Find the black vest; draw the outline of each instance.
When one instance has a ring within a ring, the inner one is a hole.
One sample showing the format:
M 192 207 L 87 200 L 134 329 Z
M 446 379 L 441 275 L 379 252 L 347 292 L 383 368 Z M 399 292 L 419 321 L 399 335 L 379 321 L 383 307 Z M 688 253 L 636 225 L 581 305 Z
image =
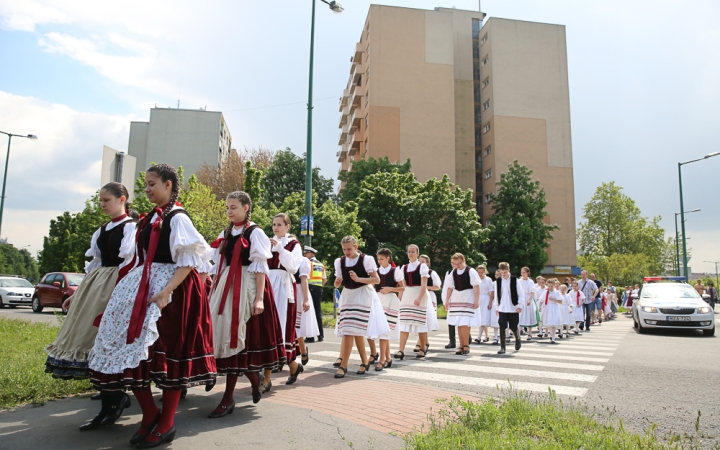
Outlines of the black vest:
M 427 287 L 431 287 L 434 286 L 432 275 L 433 273 L 432 269 L 429 269 L 428 275 L 429 275 L 427 282 Z
M 416 287 L 421 286 L 421 281 L 420 268 L 423 263 L 419 263 L 414 271 L 409 271 L 407 263 L 403 268 L 404 272 L 404 278 L 406 286 L 411 287 Z M 427 286 L 431 286 L 429 279 Z
M 511 275 L 510 279 L 510 283 L 511 299 L 513 305 L 518 305 L 517 279 L 517 277 Z M 502 277 L 499 277 L 496 281 L 496 287 L 497 301 L 498 305 L 500 305 L 502 294 Z
M 463 291 L 474 288 L 471 284 L 469 272 L 473 269 L 468 266 L 467 265 L 463 274 L 458 275 L 457 269 L 453 269 L 452 274 L 453 274 L 454 290 L 459 291 Z
M 243 233 L 233 236 L 232 234 L 227 238 L 223 254 L 224 258 L 224 266 L 228 266 L 231 264 L 233 252 L 236 244 L 242 235 L 248 242 L 248 246 L 242 250 L 242 252 L 240 256 L 243 266 L 248 266 L 251 264 L 250 257 L 251 244 L 250 237 L 254 229 L 260 227 L 256 224 L 253 224 L 245 229 Z
M 135 223 L 138 221 L 132 220 L 128 220 L 123 222 L 122 222 L 110 230 L 106 229 L 108 223 L 102 225 L 100 234 L 97 240 L 98 247 L 101 253 L 102 267 L 117 267 L 125 260 L 119 256 L 121 244 L 124 237 L 124 228 L 127 223 Z
M 375 289 L 379 292 L 383 287 L 388 287 L 393 288 L 397 287 L 397 282 L 394 275 L 397 268 L 393 266 L 387 273 L 383 275 L 378 270 L 378 274 L 380 279 L 380 283 L 375 285 Z
M 189 214 L 183 209 L 177 209 L 170 212 L 162 221 L 162 227 L 156 251 L 152 262 L 169 264 L 174 263 L 171 252 L 170 246 L 171 220 L 176 214 Z M 147 221 L 140 231 L 139 241 L 142 248 L 146 253 L 149 247 L 152 227 L 150 221 Z
M 357 282 L 351 279 L 349 271 L 353 270 L 359 278 L 368 278 L 369 275 L 364 267 L 364 254 L 360 253 L 356 264 L 349 269 L 346 265 L 346 256 L 341 257 L 341 262 L 342 284 L 345 288 L 352 289 L 356 289 L 365 285 Z

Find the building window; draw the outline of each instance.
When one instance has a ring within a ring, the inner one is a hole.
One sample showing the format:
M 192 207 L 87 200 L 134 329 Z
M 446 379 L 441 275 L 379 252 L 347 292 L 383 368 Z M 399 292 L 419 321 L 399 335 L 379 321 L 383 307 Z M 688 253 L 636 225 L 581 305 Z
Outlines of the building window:
M 478 127 L 476 125 L 475 132 L 475 146 L 478 147 L 482 147 L 482 130 Z
M 482 172 L 482 152 L 480 151 L 476 151 L 475 167 L 476 171 Z
M 485 203 L 488 204 L 490 203 L 490 194 L 486 194 L 485 197 Z
M 483 88 L 489 85 L 489 77 L 487 77 L 483 82 L 482 84 Z
M 479 79 L 480 77 L 480 66 L 479 62 L 475 61 L 473 63 L 473 79 Z
M 492 169 L 488 169 L 484 174 L 484 179 L 486 180 L 492 177 Z
M 480 59 L 480 50 L 476 40 L 475 43 L 473 45 L 473 59 L 478 60 Z
M 488 62 L 489 59 L 487 55 L 484 59 L 483 57 L 482 64 L 482 66 L 485 66 Z
M 483 37 L 480 43 L 481 46 L 487 41 L 488 37 L 487 32 Z
M 361 86 L 362 84 L 362 75 L 359 75 L 358 78 L 358 80 L 356 84 L 357 86 Z
M 483 105 L 483 110 L 487 110 L 490 106 L 490 100 L 487 100 Z
M 476 124 L 480 124 L 481 122 L 481 112 L 479 108 L 476 108 L 475 115 L 475 122 Z
M 489 132 L 491 128 L 490 123 L 487 123 L 483 128 L 483 132 L 485 133 Z
M 480 103 L 481 101 L 481 88 L 480 84 L 476 82 L 475 84 L 474 82 L 474 99 L 475 103 Z
M 367 85 L 369 81 L 370 72 L 369 67 L 366 71 L 366 75 L 365 84 Z
M 472 22 L 472 38 L 475 39 L 479 38 L 479 34 L 481 27 L 480 20 L 478 19 L 473 19 Z
M 366 49 L 366 55 L 368 55 L 369 57 L 370 51 L 370 45 L 368 45 Z
M 485 226 L 488 227 L 491 225 L 491 220 L 489 219 L 487 219 L 485 223 Z
M 491 146 L 489 146 L 485 148 L 485 156 L 489 156 L 491 153 Z
M 365 129 L 367 129 L 369 125 L 368 115 L 366 113 L 365 120 Z

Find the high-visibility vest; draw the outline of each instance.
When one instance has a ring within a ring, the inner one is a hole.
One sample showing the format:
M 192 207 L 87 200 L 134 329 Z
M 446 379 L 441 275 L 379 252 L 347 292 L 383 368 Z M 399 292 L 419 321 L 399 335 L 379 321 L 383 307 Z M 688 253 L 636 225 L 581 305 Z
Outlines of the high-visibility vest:
M 325 277 L 325 268 L 322 263 L 315 259 L 311 259 L 312 270 L 310 276 L 308 280 L 309 285 L 318 286 L 323 286 L 323 280 Z

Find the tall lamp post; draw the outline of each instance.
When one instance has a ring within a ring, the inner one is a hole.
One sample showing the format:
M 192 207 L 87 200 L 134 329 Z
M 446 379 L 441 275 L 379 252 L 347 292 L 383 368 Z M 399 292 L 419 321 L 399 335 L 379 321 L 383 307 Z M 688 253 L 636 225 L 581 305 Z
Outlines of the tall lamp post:
M 679 245 L 679 236 L 678 232 L 677 217 L 682 213 L 675 213 L 675 228 L 676 258 L 677 276 L 681 275 L 680 270 L 680 266 Z M 698 208 L 690 211 L 685 211 L 685 214 L 698 212 L 702 210 Z
M 689 281 L 689 276 L 687 264 L 687 249 L 685 235 L 685 228 L 684 205 L 682 187 L 682 166 L 691 163 L 711 158 L 712 157 L 720 155 L 720 152 L 715 152 L 705 155 L 704 157 L 684 162 L 678 162 L 679 188 L 680 203 L 681 219 L 682 242 L 683 252 L 683 271 L 687 281 Z
M 32 140 L 36 140 L 37 136 L 32 134 L 24 135 L 19 135 L 0 131 L 0 134 L 8 135 L 8 145 L 6 157 L 6 161 L 4 170 L 4 174 L 2 188 L 2 193 L 0 197 L 0 239 L 2 235 L 2 222 L 4 209 L 5 193 L 7 176 L 9 160 L 11 140 L 12 137 L 18 137 L 27 138 Z
M 313 74 L 314 52 L 315 5 L 317 0 L 312 0 L 311 38 L 310 47 L 309 70 L 309 80 L 307 114 L 307 139 L 306 162 L 306 192 L 305 205 L 306 227 L 305 244 L 311 246 L 312 236 L 310 233 L 312 217 L 312 125 L 313 95 Z M 341 13 L 343 9 L 342 5 L 336 1 L 320 0 L 324 3 L 327 4 L 332 11 L 336 13 Z

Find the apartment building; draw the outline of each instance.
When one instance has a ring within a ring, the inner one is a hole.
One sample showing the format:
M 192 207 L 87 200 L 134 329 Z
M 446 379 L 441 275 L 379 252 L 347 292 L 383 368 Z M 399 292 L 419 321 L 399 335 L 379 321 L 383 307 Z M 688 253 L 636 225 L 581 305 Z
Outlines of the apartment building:
M 341 172 L 351 170 L 353 161 L 358 158 L 383 157 L 402 162 L 409 158 L 417 178 L 421 181 L 446 174 L 462 188 L 474 190 L 479 215 L 485 225 L 492 222 L 492 209 L 487 201 L 502 173 L 515 160 L 531 168 L 547 195 L 548 204 L 546 222 L 560 225 L 548 250 L 549 261 L 544 273 L 562 275 L 577 272 L 574 197 L 565 26 L 494 18 L 484 21 L 485 13 L 445 8 L 429 10 L 372 5 L 351 58 L 350 76 L 340 101 L 340 128 L 338 160 Z

